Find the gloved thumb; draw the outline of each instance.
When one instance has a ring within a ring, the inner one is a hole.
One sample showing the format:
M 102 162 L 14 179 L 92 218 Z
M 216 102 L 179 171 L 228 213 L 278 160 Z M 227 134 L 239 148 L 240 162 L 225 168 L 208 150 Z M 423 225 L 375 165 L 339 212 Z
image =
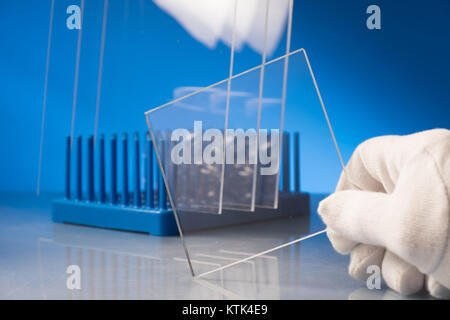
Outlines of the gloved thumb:
M 352 190 L 347 190 L 334 193 L 319 203 L 318 212 L 325 224 L 335 232 L 357 242 L 375 245 L 384 245 L 383 239 L 386 234 L 386 226 L 389 222 L 391 196 L 387 194 L 383 193 Z

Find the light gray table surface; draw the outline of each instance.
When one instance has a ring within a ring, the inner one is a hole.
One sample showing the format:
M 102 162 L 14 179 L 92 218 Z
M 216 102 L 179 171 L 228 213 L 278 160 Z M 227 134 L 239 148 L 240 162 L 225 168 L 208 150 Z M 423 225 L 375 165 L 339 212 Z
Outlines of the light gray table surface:
M 197 279 L 191 276 L 179 237 L 156 237 L 145 234 L 52 223 L 51 218 L 51 200 L 55 195 L 42 195 L 38 197 L 31 194 L 0 193 L 0 299 L 406 299 L 383 286 L 381 290 L 368 290 L 365 283 L 352 279 L 347 273 L 348 257 L 336 254 L 324 233 L 265 255 Z M 246 233 L 251 240 L 257 237 L 263 240 L 252 244 L 254 250 L 264 251 L 275 242 L 281 244 L 324 228 L 312 205 L 311 216 L 306 221 L 309 225 L 308 231 L 296 232 L 296 225 L 286 220 L 275 223 L 269 222 L 252 226 L 229 228 L 186 236 L 196 271 L 208 271 L 200 268 L 208 261 L 214 266 L 230 263 L 247 254 Z M 66 283 L 68 276 L 65 271 L 69 265 L 79 265 L 81 272 L 81 290 L 68 290 Z M 205 254 L 200 248 L 211 248 L 213 254 Z M 429 298 L 425 293 L 408 298 Z M 312 202 L 317 203 L 320 197 L 312 197 Z

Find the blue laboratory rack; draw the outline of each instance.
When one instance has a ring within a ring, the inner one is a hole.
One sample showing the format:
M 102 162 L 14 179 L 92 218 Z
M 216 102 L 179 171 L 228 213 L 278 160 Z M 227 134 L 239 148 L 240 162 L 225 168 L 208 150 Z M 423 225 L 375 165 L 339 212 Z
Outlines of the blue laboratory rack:
M 109 193 L 106 192 L 105 151 L 105 139 L 102 134 L 98 140 L 99 156 L 98 166 L 94 167 L 94 137 L 90 136 L 87 141 L 87 175 L 83 170 L 83 138 L 79 136 L 76 142 L 76 156 L 75 195 L 71 191 L 71 162 L 73 145 L 70 137 L 67 138 L 66 147 L 65 198 L 53 201 L 52 214 L 52 220 L 56 222 L 77 224 L 104 228 L 147 233 L 158 236 L 177 235 L 178 231 L 172 210 L 168 208 L 167 195 L 159 168 L 155 163 L 152 141 L 147 134 L 145 141 L 146 145 L 145 162 L 145 191 L 141 190 L 140 140 L 139 133 L 134 133 L 133 172 L 133 190 L 129 191 L 128 135 L 123 133 L 120 139 L 122 163 L 122 186 L 120 194 L 118 190 L 118 137 L 114 134 L 110 140 L 110 184 Z M 94 189 L 94 170 L 98 168 L 98 193 Z M 87 177 L 86 190 L 83 190 L 83 179 Z M 156 179 L 153 178 L 156 167 Z M 155 179 L 157 186 L 153 187 Z

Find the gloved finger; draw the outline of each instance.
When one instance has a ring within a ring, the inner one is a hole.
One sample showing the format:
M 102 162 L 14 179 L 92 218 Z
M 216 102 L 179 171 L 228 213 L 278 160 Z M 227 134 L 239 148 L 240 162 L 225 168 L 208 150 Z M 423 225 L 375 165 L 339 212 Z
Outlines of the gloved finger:
M 361 159 L 360 150 L 358 147 L 353 154 L 345 169 L 342 172 L 336 188 L 336 192 L 347 190 L 355 190 L 378 191 L 383 192 L 384 190 L 381 184 L 369 175 Z M 348 254 L 358 243 L 342 236 L 328 228 L 327 235 L 335 250 L 342 254 Z
M 361 144 L 354 152 L 346 167 L 342 172 L 336 188 L 336 192 L 347 190 L 360 190 L 384 192 L 382 184 L 374 179 L 368 172 L 361 158 Z M 329 228 L 327 231 L 327 235 L 335 250 L 342 254 L 348 254 L 358 243 L 340 235 Z
M 384 190 L 382 184 L 374 179 L 368 172 L 361 158 L 361 152 L 363 144 L 362 144 L 355 150 L 346 167 L 342 172 L 336 188 L 336 192 L 347 190 L 361 190 L 378 192 L 383 192 Z M 327 232 L 328 237 L 336 251 L 342 254 L 348 254 L 358 243 L 349 239 L 348 239 L 329 229 Z
M 423 289 L 425 277 L 416 267 L 406 262 L 390 251 L 386 251 L 381 268 L 383 279 L 390 288 L 403 295 L 410 295 L 419 292 Z
M 364 143 L 355 149 L 355 150 L 346 166 L 341 173 L 338 183 L 335 190 L 336 192 L 340 191 L 349 190 L 361 190 L 379 192 L 385 192 L 383 185 L 378 181 L 372 177 L 365 165 L 362 159 L 362 152 Z
M 342 172 L 336 188 L 336 192 L 347 190 L 360 190 L 384 192 L 384 188 L 380 182 L 375 180 L 368 172 L 362 160 L 361 155 L 362 146 L 366 144 L 363 143 L 356 149 L 346 167 Z M 354 247 L 358 245 L 358 242 L 353 241 L 339 234 L 328 228 L 327 235 L 335 250 L 342 254 L 348 254 Z
M 332 229 L 328 228 L 327 231 L 327 235 L 333 247 L 338 253 L 343 254 L 349 254 L 354 247 L 358 245 L 358 243 L 341 236 L 332 230 Z
M 426 286 L 428 291 L 433 297 L 441 299 L 450 299 L 450 289 L 445 287 L 436 280 L 432 276 L 428 276 L 426 282 Z
M 346 238 L 356 242 L 374 245 L 379 245 L 385 247 L 384 238 L 389 215 L 385 213 L 390 211 L 390 195 L 382 193 L 359 191 L 341 191 L 333 194 L 321 201 L 318 208 L 318 212 L 325 224 L 336 233 Z
M 372 274 L 368 272 L 368 267 L 374 265 L 375 265 L 381 268 L 382 261 L 385 254 L 385 249 L 381 247 L 363 244 L 360 244 L 351 250 L 350 259 L 349 270 L 349 275 L 358 280 L 366 281 L 368 277 Z

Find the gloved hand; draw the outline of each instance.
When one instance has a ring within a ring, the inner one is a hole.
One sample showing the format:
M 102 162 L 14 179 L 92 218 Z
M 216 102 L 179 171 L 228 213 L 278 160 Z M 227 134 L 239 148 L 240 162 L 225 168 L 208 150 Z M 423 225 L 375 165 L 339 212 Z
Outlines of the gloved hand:
M 350 254 L 349 274 L 355 278 L 364 280 L 368 277 L 367 266 L 377 265 L 381 268 L 382 276 L 387 285 L 401 294 L 412 294 L 418 292 L 425 286 L 433 296 L 450 299 L 450 130 L 436 129 L 405 136 L 386 136 L 370 139 L 358 146 L 340 177 L 335 193 L 323 200 L 319 205 L 318 212 L 327 226 L 327 234 L 335 250 L 342 254 Z

